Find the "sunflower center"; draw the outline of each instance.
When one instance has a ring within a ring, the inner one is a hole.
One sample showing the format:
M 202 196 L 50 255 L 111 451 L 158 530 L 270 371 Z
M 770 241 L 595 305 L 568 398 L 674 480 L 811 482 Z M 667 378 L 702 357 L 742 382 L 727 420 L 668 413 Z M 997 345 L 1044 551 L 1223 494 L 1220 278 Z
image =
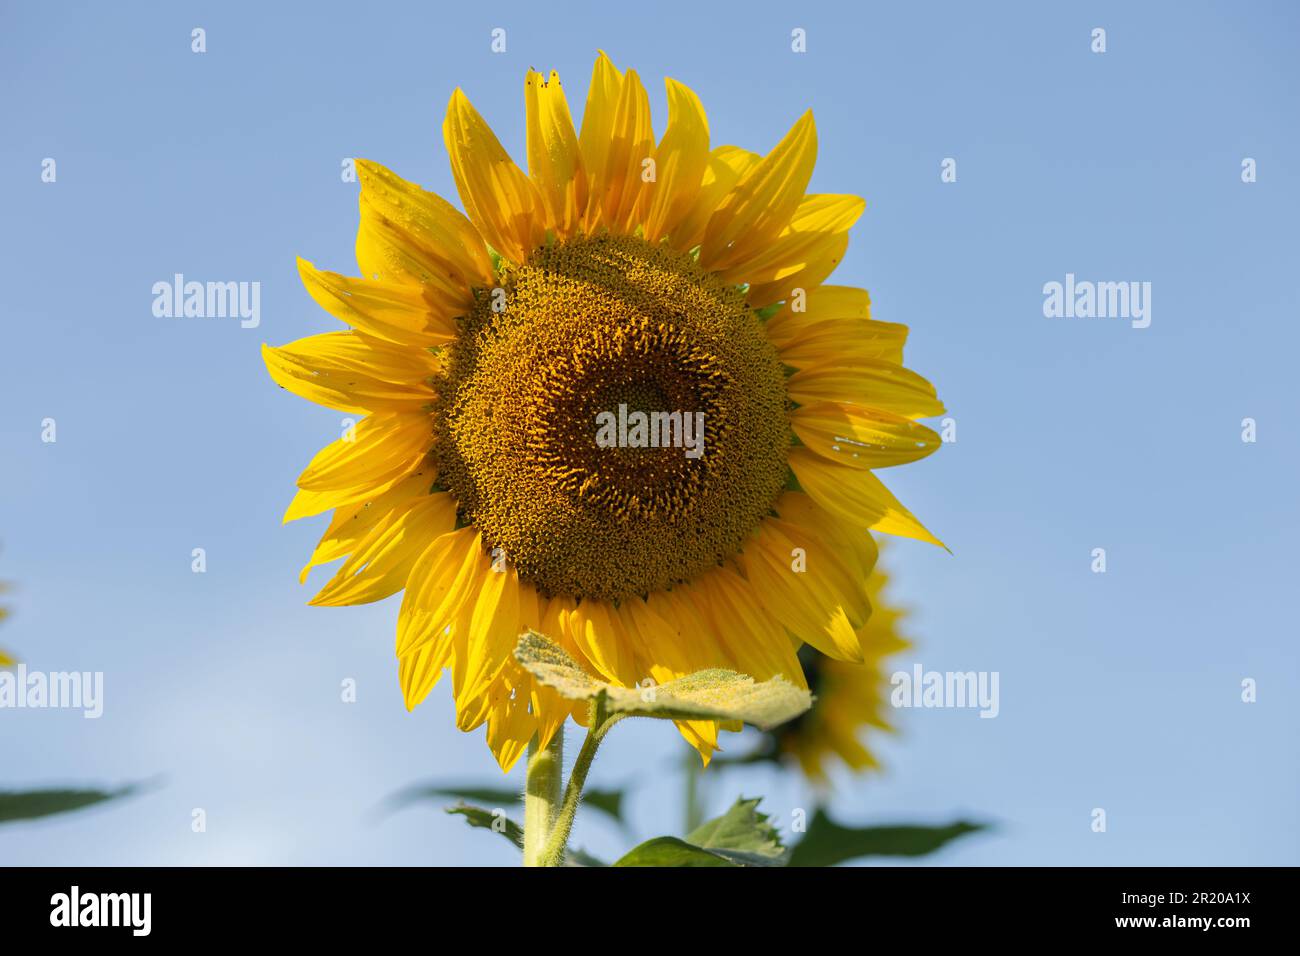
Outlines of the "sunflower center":
M 602 236 L 546 246 L 504 276 L 502 288 L 481 295 L 450 352 L 435 425 L 440 481 L 456 496 L 463 520 L 478 526 L 489 546 L 501 549 L 523 577 L 548 594 L 608 600 L 669 588 L 732 556 L 770 508 L 786 481 L 789 438 L 783 369 L 739 289 L 725 286 L 686 255 L 630 237 Z

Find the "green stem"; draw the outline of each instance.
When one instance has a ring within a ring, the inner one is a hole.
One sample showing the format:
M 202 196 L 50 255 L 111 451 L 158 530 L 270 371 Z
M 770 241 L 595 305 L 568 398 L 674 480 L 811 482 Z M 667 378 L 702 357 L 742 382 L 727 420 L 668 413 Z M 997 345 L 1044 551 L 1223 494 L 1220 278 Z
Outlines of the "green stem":
M 525 791 L 524 824 L 524 866 L 546 865 L 541 862 L 557 816 L 561 792 L 563 746 L 563 726 L 557 730 L 545 749 L 538 750 L 536 737 L 529 743 Z
M 589 729 L 570 775 L 558 813 L 555 817 L 546 845 L 536 865 L 545 866 L 563 866 L 567 844 L 581 798 L 587 775 L 601 741 L 610 728 L 622 718 L 623 714 L 606 715 L 602 698 L 592 702 L 589 720 Z
M 697 753 L 692 748 L 686 751 L 684 772 L 685 784 L 684 832 L 688 834 L 693 832 L 702 824 L 701 792 L 701 762 Z

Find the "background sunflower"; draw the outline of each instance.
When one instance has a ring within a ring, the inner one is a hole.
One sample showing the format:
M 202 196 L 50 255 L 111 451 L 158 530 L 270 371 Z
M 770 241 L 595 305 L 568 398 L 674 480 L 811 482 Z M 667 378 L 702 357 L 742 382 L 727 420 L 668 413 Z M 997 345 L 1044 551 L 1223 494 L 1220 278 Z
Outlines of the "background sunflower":
M 888 599 L 889 576 L 878 562 L 867 583 L 872 612 L 866 625 L 858 632 L 865 659 L 859 664 L 835 660 L 806 645 L 799 653 L 815 701 L 812 709 L 770 732 L 761 752 L 794 760 L 808 779 L 821 783 L 826 781 L 829 764 L 839 762 L 855 773 L 880 767 L 867 741 L 874 733 L 894 730 L 888 719 L 890 683 L 884 659 L 912 646 L 899 627 L 908 613 Z

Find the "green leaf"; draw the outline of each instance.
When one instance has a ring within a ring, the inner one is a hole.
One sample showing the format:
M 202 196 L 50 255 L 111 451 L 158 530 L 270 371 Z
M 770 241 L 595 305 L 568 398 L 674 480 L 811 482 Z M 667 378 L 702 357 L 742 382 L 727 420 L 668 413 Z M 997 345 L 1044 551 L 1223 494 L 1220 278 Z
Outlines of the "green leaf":
M 988 829 L 988 824 L 959 821 L 943 826 L 900 825 L 853 828 L 838 825 L 820 808 L 814 816 L 803 839 L 794 846 L 789 862 L 790 867 L 821 867 L 869 856 L 922 856 L 938 850 L 951 841 L 968 834 Z
M 769 821 L 769 816 L 756 811 L 760 800 L 740 798 L 725 814 L 705 823 L 686 837 L 688 843 L 712 851 L 742 865 L 761 866 L 782 865 L 788 855 L 775 828 Z
M 524 832 L 520 825 L 502 814 L 496 814 L 486 809 L 468 804 L 462 803 L 445 809 L 448 814 L 458 814 L 464 816 L 468 824 L 473 827 L 488 829 L 501 834 L 522 851 L 524 844 Z
M 634 848 L 612 865 L 616 867 L 731 867 L 740 865 L 720 855 L 692 845 L 676 837 L 666 836 L 651 839 Z
M 21 792 L 11 791 L 0 792 L 0 824 L 23 820 L 35 819 L 75 811 L 104 802 L 129 796 L 138 788 L 133 785 L 110 791 L 93 789 L 77 790 L 68 789 L 58 790 L 42 790 Z
M 395 812 L 416 803 L 450 797 L 492 806 L 513 806 L 522 802 L 522 792 L 513 789 L 469 786 L 444 785 L 436 783 L 410 786 L 391 795 L 385 802 L 387 812 Z M 589 789 L 583 792 L 583 803 L 609 816 L 620 823 L 623 822 L 623 791 Z
M 705 823 L 683 839 L 672 837 L 658 837 L 640 844 L 615 863 L 615 867 L 643 867 L 647 866 L 694 867 L 780 866 L 785 863 L 787 853 L 776 830 L 768 821 L 768 816 L 757 811 L 759 800 L 741 798 L 723 815 Z
M 766 731 L 797 716 L 811 707 L 812 695 L 779 676 L 763 682 L 728 670 L 716 669 L 700 671 L 667 683 L 637 688 L 623 688 L 591 677 L 567 653 L 543 636 L 530 630 L 520 637 L 515 653 L 516 660 L 538 680 L 570 700 L 602 700 L 606 713 L 677 720 L 740 720 Z

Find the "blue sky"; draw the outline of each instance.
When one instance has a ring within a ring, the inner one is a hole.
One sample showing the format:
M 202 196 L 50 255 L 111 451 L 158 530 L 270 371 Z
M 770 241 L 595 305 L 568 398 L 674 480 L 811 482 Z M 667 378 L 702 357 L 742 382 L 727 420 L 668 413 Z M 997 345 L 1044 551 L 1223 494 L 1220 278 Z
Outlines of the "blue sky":
M 953 551 L 900 541 L 887 558 L 917 646 L 897 666 L 1000 673 L 1000 716 L 985 721 L 969 710 L 898 711 L 899 735 L 877 743 L 885 774 L 837 781 L 832 806 L 845 821 L 945 821 L 960 814 L 1001 824 L 930 859 L 947 864 L 1298 864 L 1297 650 L 1293 606 L 1299 460 L 1295 382 L 1300 135 L 1296 8 L 1285 3 L 1005 4 L 376 4 L 6 4 L 0 16 L 0 192 L 10 227 L 0 234 L 6 284 L 0 371 L 0 578 L 16 585 L 0 642 L 38 669 L 104 671 L 105 715 L 0 709 L 0 787 L 161 779 L 160 787 L 112 808 L 0 831 L 0 864 L 509 864 L 509 846 L 431 808 L 376 815 L 384 796 L 414 780 L 501 781 L 480 735 L 455 732 L 447 687 L 411 715 L 401 705 L 391 644 L 398 602 L 344 610 L 309 608 L 295 576 L 325 522 L 279 525 L 296 474 L 343 417 L 284 394 L 266 376 L 258 348 L 336 327 L 301 290 L 294 257 L 352 273 L 357 187 L 340 179 L 343 158 L 363 155 L 454 199 L 439 127 L 449 93 L 461 85 L 515 157 L 522 157 L 524 69 L 559 69 L 577 113 L 597 48 L 642 74 L 662 131 L 665 74 L 694 87 L 708 109 L 713 141 L 764 151 L 811 105 L 821 141 L 814 191 L 859 193 L 868 204 L 836 281 L 870 288 L 876 317 L 911 326 L 907 363 L 937 384 L 957 425 L 957 442 L 884 478 Z M 601 854 L 678 826 L 680 740 L 666 725 L 627 722 L 612 733 L 592 775 L 596 786 L 634 785 L 631 834 L 585 819 L 575 841 Z M 261 282 L 261 325 L 154 317 L 151 287 L 179 272 L 192 279 Z M 1043 317 L 1043 286 L 1070 273 L 1087 280 L 1151 282 L 1152 324 Z M 708 778 L 712 807 L 760 792 L 779 823 L 812 798 L 799 782 L 751 769 Z M 492 28 L 507 30 L 507 53 L 490 53 Z M 793 28 L 807 30 L 807 54 L 790 52 Z M 940 161 L 957 159 L 957 182 L 940 182 Z M 357 703 L 340 703 L 340 681 L 357 681 Z M 191 53 L 192 28 L 206 29 L 207 53 Z M 207 810 L 207 833 L 191 833 L 192 809 Z M 1094 27 L 1108 31 L 1104 55 L 1089 50 Z M 207 550 L 207 573 L 190 572 L 195 547 Z M 41 182 L 42 159 L 57 161 L 57 182 Z M 1257 182 L 1241 182 L 1244 157 L 1256 159 Z M 1107 573 L 1090 570 L 1096 547 L 1107 549 Z M 1107 810 L 1107 833 L 1090 829 L 1095 807 Z M 1257 420 L 1258 441 L 1240 440 L 1245 417 Z M 40 441 L 45 418 L 57 421 L 57 443 Z M 1257 681 L 1258 701 L 1241 702 L 1244 678 Z

